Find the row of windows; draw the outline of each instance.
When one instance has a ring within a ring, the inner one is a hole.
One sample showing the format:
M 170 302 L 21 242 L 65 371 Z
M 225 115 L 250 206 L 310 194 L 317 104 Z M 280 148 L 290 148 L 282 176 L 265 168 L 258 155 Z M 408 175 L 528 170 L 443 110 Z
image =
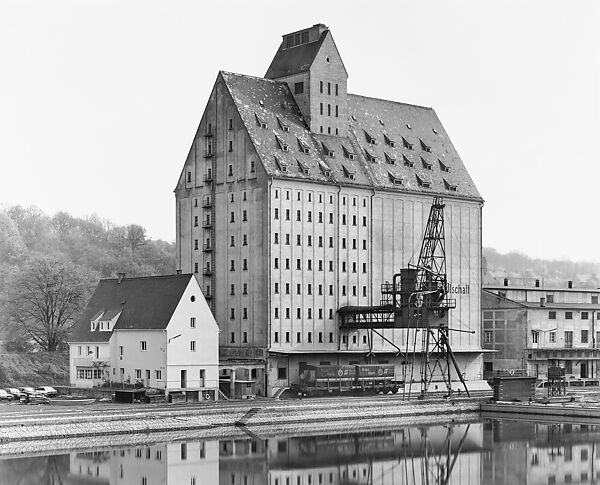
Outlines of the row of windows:
M 288 232 L 285 235 L 285 245 L 290 245 L 291 236 Z M 307 246 L 312 247 L 313 236 L 308 234 L 307 239 Z M 301 235 L 297 234 L 296 237 L 296 246 L 302 246 Z M 280 239 L 279 237 L 279 233 L 275 232 L 274 235 L 274 244 L 279 244 Z M 341 238 L 342 245 L 342 249 L 347 249 L 347 238 Z M 317 247 L 323 247 L 323 236 L 318 236 L 318 242 Z M 329 236 L 329 242 L 328 247 L 333 249 L 334 245 L 334 238 Z M 362 243 L 362 249 L 367 251 L 367 240 L 363 238 Z M 352 239 L 352 249 L 357 249 L 357 239 Z M 197 246 L 197 239 L 196 244 Z
M 156 370 L 154 371 L 155 379 L 158 380 L 162 380 L 162 371 L 160 370 Z M 142 379 L 142 370 L 140 369 L 135 369 L 135 378 L 138 379 Z M 145 378 L 150 380 L 151 376 L 151 371 L 147 368 L 145 372 Z M 125 369 L 120 367 L 119 372 L 121 378 L 124 378 L 125 374 Z M 116 368 L 112 368 L 112 374 L 116 376 Z
M 275 343 L 291 343 L 291 332 L 287 331 L 284 334 L 284 340 L 280 342 L 280 336 L 278 331 L 275 331 L 273 337 Z M 306 343 L 313 343 L 313 332 L 308 331 L 306 335 Z M 324 343 L 324 332 L 317 332 L 317 343 Z M 296 336 L 295 343 L 302 343 L 302 332 L 296 332 Z M 334 343 L 334 336 L 333 332 L 328 332 L 328 343 Z M 342 344 L 348 344 L 349 340 L 347 335 L 342 335 Z M 351 340 L 353 344 L 358 344 L 358 335 L 354 334 Z M 362 335 L 362 344 L 368 344 L 368 339 L 367 335 Z
M 582 311 L 581 310 L 580 315 L 581 320 L 588 320 L 590 315 L 588 311 Z M 573 318 L 573 313 L 575 312 L 569 311 L 565 311 L 564 314 L 564 319 L 568 320 L 572 320 Z M 554 320 L 557 318 L 557 312 L 555 311 L 549 311 L 548 316 L 549 319 Z M 598 314 L 598 318 L 600 318 L 600 311 Z
M 247 295 L 248 293 L 248 287 L 247 283 L 243 283 L 242 288 L 242 295 Z M 231 284 L 230 291 L 230 295 L 235 295 L 235 284 Z
M 290 200 L 291 191 L 286 189 L 285 194 L 285 200 Z M 347 205 L 347 199 L 350 199 L 350 197 L 342 196 L 342 205 L 345 206 Z M 312 203 L 312 193 L 307 191 L 307 201 Z M 358 198 L 356 197 L 351 197 L 352 201 L 352 206 L 356 207 Z M 274 199 L 279 199 L 279 189 L 275 189 L 274 194 Z M 334 196 L 330 194 L 329 199 L 329 204 L 334 204 Z M 322 194 L 318 194 L 318 203 L 323 203 L 323 199 Z M 297 201 L 301 201 L 301 192 L 299 191 L 296 193 L 297 197 Z M 367 207 L 367 198 L 363 198 L 363 207 Z
M 274 294 L 280 294 L 280 283 L 274 283 Z M 307 295 L 313 295 L 313 285 L 309 283 L 307 286 Z M 302 285 L 298 283 L 296 286 L 296 294 L 301 296 L 302 292 Z M 323 295 L 323 285 L 319 284 L 317 287 L 317 295 Z M 285 290 L 284 294 L 290 294 L 290 283 L 285 283 Z M 333 285 L 328 285 L 328 295 L 333 297 Z M 362 296 L 367 297 L 367 286 L 362 286 Z M 358 287 L 354 286 L 352 288 L 353 296 L 357 296 L 356 292 Z M 342 295 L 346 295 L 346 286 L 342 284 Z M 232 284 L 232 293 L 234 289 Z
M 279 208 L 274 208 L 274 219 L 279 221 L 280 217 L 280 213 Z M 290 221 L 291 219 L 291 209 L 285 209 L 285 220 Z M 323 213 L 319 211 L 317 223 L 323 223 Z M 296 221 L 301 221 L 301 210 L 296 210 Z M 307 211 L 307 222 L 312 222 L 312 211 Z M 329 212 L 329 224 L 334 224 L 334 214 Z M 357 216 L 353 214 L 352 219 L 352 226 L 357 226 Z M 362 220 L 362 226 L 367 228 L 367 217 L 363 215 Z M 347 218 L 346 214 L 342 214 L 342 225 L 347 225 Z M 232 211 L 231 216 L 231 221 L 229 222 L 234 222 L 234 214 Z
M 296 318 L 301 320 L 302 316 L 302 309 L 297 307 L 296 312 Z M 274 307 L 274 318 L 279 319 L 280 312 L 278 307 Z M 328 309 L 328 319 L 333 321 L 334 317 L 333 309 Z M 289 307 L 285 309 L 285 319 L 290 319 L 291 310 Z M 323 320 L 323 309 L 318 309 L 318 319 Z M 312 319 L 312 308 L 308 308 L 307 313 L 308 319 Z
M 332 106 L 331 104 L 327 104 L 327 116 L 332 116 Z M 324 115 L 324 103 L 320 102 L 320 115 Z M 339 106 L 335 104 L 335 117 L 339 117 Z
M 312 259 L 306 259 L 307 266 L 307 270 L 312 272 L 313 268 Z M 302 270 L 302 261 L 299 257 L 296 261 L 296 270 Z M 341 265 L 341 272 L 347 272 L 347 262 L 342 260 Z M 280 269 L 279 258 L 275 256 L 274 261 L 274 269 Z M 334 262 L 329 260 L 328 265 L 328 271 L 333 273 L 334 269 Z M 290 258 L 285 258 L 285 269 L 290 271 Z M 318 260 L 318 271 L 323 271 L 323 260 Z M 357 273 L 357 263 L 352 261 L 352 273 Z M 367 263 L 362 263 L 362 273 L 367 273 Z M 232 266 L 233 267 L 234 260 L 231 260 Z M 232 268 L 231 271 L 234 271 Z
M 332 93 L 332 84 L 331 82 L 327 82 L 327 95 L 331 95 Z M 335 96 L 339 96 L 339 87 L 338 83 L 334 83 L 334 88 Z M 320 81 L 320 93 L 324 95 L 324 91 L 325 83 L 322 81 Z

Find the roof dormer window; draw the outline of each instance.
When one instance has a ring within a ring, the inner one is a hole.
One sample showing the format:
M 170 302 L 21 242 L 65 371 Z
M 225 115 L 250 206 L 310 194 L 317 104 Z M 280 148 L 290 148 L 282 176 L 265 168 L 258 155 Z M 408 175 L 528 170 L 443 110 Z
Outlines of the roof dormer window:
M 366 161 L 374 162 L 376 161 L 376 157 L 372 154 L 366 149 L 364 149 L 366 159 L 368 160 Z
M 300 173 L 302 173 L 306 175 L 309 175 L 309 168 L 299 160 L 296 160 L 299 168 Z
M 282 131 L 287 132 L 289 132 L 289 126 L 280 119 L 282 118 L 277 117 L 277 120 L 280 127 Z
M 420 157 L 421 159 L 422 164 L 423 168 L 427 170 L 431 170 L 433 169 L 433 165 L 426 160 L 422 157 Z
M 289 147 L 288 146 L 282 139 L 277 136 L 275 136 L 277 143 L 279 147 L 282 151 L 287 152 L 289 151 Z
M 279 157 L 275 156 L 274 157 L 275 161 L 277 166 L 280 171 L 284 173 L 288 172 L 288 168 L 286 163 L 282 161 Z
M 438 161 L 440 168 L 441 171 L 448 173 L 450 172 L 450 167 L 442 162 L 442 161 L 438 159 Z
M 420 187 L 425 188 L 431 188 L 431 183 L 430 181 L 423 178 L 418 175 L 416 175 L 417 182 Z
M 403 154 L 403 161 L 405 166 L 410 167 L 414 167 L 414 162 L 410 160 L 407 156 Z
M 413 150 L 413 144 L 409 142 L 406 138 L 402 137 L 403 143 L 404 148 L 411 150 Z
M 443 179 L 446 190 L 454 192 L 458 191 L 457 190 L 457 185 L 456 185 L 449 183 L 445 178 Z
M 332 150 L 330 150 L 324 142 L 322 142 L 322 146 L 325 153 L 328 157 L 333 158 L 334 158 L 335 154 L 336 153 Z
M 384 134 L 384 140 L 386 144 L 387 145 L 391 147 L 395 147 L 395 143 L 388 135 Z
M 431 148 L 429 145 L 425 144 L 423 140 L 421 139 L 419 139 L 421 147 L 422 150 L 429 153 L 431 152 Z
M 376 143 L 376 139 L 372 136 L 366 131 L 364 131 L 367 143 L 372 144 L 370 145 L 375 145 Z
M 342 144 L 342 148 L 344 153 L 345 158 L 349 159 L 350 160 L 355 160 L 355 158 L 356 158 L 354 153 L 343 145 Z
M 302 153 L 307 154 L 311 153 L 310 152 L 310 149 L 308 145 L 298 138 L 297 137 L 298 144 Z
M 351 180 L 355 180 L 355 176 L 356 172 L 353 170 L 348 169 L 343 163 L 342 166 L 344 174 L 347 178 Z
M 389 171 L 388 170 L 388 175 L 391 182 L 395 185 L 403 185 L 403 181 L 401 177 L 396 176 L 396 175 Z
M 386 152 L 384 152 L 385 160 L 388 164 L 395 165 L 396 160 L 395 157 L 394 157 Z
M 260 128 L 265 129 L 267 128 L 267 124 L 255 113 L 255 117 L 257 124 Z
M 331 170 L 324 162 L 320 161 L 319 162 L 319 167 L 322 172 L 325 176 L 330 177 L 331 175 Z

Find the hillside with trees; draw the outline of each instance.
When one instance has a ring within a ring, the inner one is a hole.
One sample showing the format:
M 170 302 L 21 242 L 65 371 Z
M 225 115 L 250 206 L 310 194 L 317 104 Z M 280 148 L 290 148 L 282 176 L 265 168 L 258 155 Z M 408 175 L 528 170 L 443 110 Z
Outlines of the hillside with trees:
M 591 288 L 600 288 L 600 263 L 587 262 L 581 261 L 575 262 L 567 260 L 549 260 L 531 257 L 522 253 L 514 251 L 503 255 L 493 248 L 483 248 L 483 262 L 484 284 L 502 284 L 503 279 L 507 277 L 516 285 L 533 285 L 538 278 L 542 286 L 550 288 L 567 288 L 567 281 L 573 281 L 574 287 Z
M 54 351 L 64 349 L 70 330 L 100 278 L 115 277 L 119 271 L 131 276 L 147 276 L 173 273 L 175 269 L 175 247 L 173 243 L 149 239 L 144 228 L 138 225 L 119 226 L 96 215 L 80 219 L 62 211 L 50 216 L 34 207 L 10 206 L 0 212 L 0 340 L 4 340 L 6 351 L 26 351 L 35 350 Z

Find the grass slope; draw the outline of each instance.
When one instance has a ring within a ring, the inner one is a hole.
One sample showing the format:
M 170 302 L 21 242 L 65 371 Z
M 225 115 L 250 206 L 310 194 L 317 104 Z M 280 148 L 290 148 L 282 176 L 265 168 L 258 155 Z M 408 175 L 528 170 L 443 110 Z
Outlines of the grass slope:
M 37 353 L 3 353 L 0 357 L 0 388 L 9 387 L 52 385 L 68 385 L 69 381 L 69 358 L 68 353 L 51 353 L 39 352 Z

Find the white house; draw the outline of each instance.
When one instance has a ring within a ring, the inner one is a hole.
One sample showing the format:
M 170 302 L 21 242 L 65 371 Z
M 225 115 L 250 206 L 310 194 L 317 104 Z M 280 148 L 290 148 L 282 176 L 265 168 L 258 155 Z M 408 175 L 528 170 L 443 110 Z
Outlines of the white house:
M 72 386 L 89 388 L 109 383 L 139 383 L 145 387 L 163 389 L 169 394 L 182 393 L 188 401 L 203 399 L 216 399 L 218 394 L 218 350 L 219 328 L 205 299 L 195 275 L 187 274 L 132 278 L 125 278 L 122 274 L 116 279 L 101 280 L 98 285 L 74 331 L 70 343 L 70 381 Z

